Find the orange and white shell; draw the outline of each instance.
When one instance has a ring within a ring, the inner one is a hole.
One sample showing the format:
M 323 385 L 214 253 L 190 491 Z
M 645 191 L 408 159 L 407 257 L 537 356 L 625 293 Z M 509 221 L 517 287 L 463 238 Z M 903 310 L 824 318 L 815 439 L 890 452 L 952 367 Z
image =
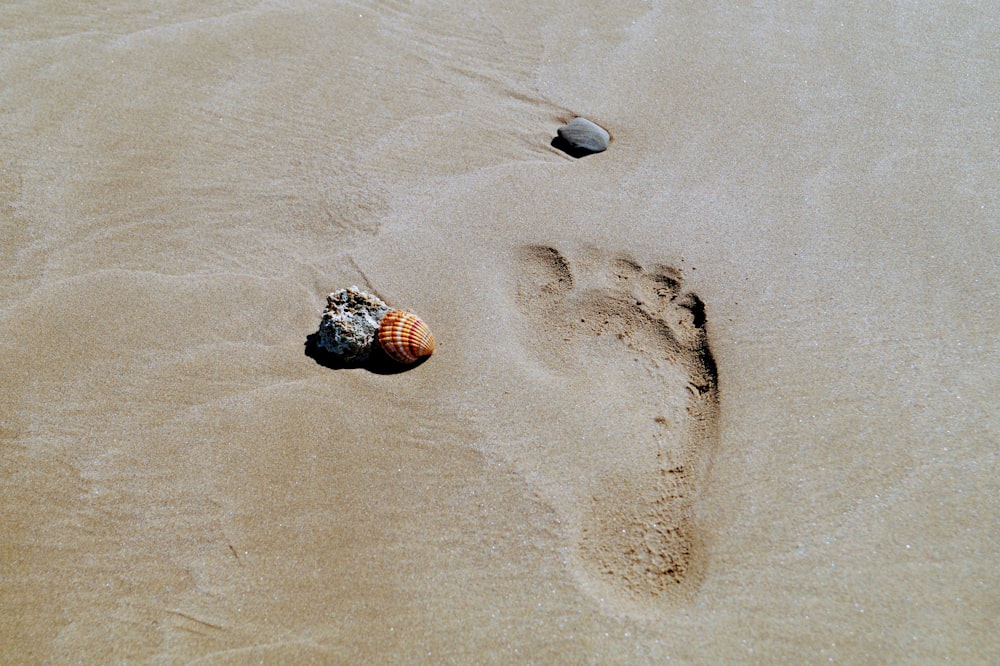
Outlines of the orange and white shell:
M 401 363 L 410 364 L 422 357 L 431 355 L 435 348 L 434 338 L 428 326 L 417 316 L 410 312 L 402 310 L 390 310 L 384 317 L 381 322 L 378 333 L 378 340 L 382 348 L 389 357 Z

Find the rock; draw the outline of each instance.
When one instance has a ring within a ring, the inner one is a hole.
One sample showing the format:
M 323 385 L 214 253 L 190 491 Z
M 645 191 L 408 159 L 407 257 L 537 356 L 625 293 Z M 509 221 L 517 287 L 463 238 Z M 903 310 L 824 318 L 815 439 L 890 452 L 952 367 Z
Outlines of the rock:
M 581 117 L 577 117 L 567 124 L 561 127 L 557 131 L 559 137 L 566 145 L 560 147 L 566 152 L 576 157 L 604 151 L 607 147 L 610 140 L 610 134 L 603 128 L 589 120 Z
M 367 359 L 376 341 L 379 327 L 382 319 L 390 309 L 387 304 L 377 297 L 359 290 L 355 285 L 347 289 L 340 289 L 327 296 L 327 307 L 322 316 L 316 345 L 340 357 L 346 362 L 363 362 Z

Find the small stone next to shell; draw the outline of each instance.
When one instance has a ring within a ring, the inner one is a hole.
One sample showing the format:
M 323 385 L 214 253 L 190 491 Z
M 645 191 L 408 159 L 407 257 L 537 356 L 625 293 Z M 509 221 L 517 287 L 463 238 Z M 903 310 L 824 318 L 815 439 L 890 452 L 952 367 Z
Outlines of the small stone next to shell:
M 359 290 L 355 285 L 347 289 L 340 289 L 328 295 L 326 309 L 323 314 L 318 333 L 317 346 L 322 348 L 340 357 L 347 362 L 362 362 L 367 360 L 375 342 L 381 321 L 390 309 L 387 304 L 377 297 Z

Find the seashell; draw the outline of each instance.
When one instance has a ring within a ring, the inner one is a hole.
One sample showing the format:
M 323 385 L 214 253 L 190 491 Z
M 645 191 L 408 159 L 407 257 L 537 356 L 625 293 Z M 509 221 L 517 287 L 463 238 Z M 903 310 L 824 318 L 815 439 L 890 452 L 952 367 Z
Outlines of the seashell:
M 422 357 L 431 355 L 435 347 L 434 337 L 429 328 L 416 314 L 403 310 L 390 310 L 382 320 L 378 333 L 378 339 L 381 346 L 388 356 L 401 363 L 413 363 Z

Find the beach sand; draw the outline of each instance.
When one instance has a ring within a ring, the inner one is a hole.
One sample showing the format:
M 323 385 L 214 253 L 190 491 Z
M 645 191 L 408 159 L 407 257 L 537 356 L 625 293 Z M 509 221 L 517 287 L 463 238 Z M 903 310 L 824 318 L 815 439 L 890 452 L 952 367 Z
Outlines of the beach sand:
M 420 2 L 246 3 L 218 2 L 5 3 L 0 10 L 0 262 L 0 661 L 31 663 L 997 663 L 1000 659 L 998 332 L 1000 19 L 990 2 L 938 7 L 783 3 L 762 8 L 739 4 Z M 328 367 L 306 352 L 328 292 L 355 284 L 425 318 L 438 340 L 435 355 L 404 373 Z M 577 160 L 551 146 L 559 125 L 583 115 L 612 133 L 607 151 Z

